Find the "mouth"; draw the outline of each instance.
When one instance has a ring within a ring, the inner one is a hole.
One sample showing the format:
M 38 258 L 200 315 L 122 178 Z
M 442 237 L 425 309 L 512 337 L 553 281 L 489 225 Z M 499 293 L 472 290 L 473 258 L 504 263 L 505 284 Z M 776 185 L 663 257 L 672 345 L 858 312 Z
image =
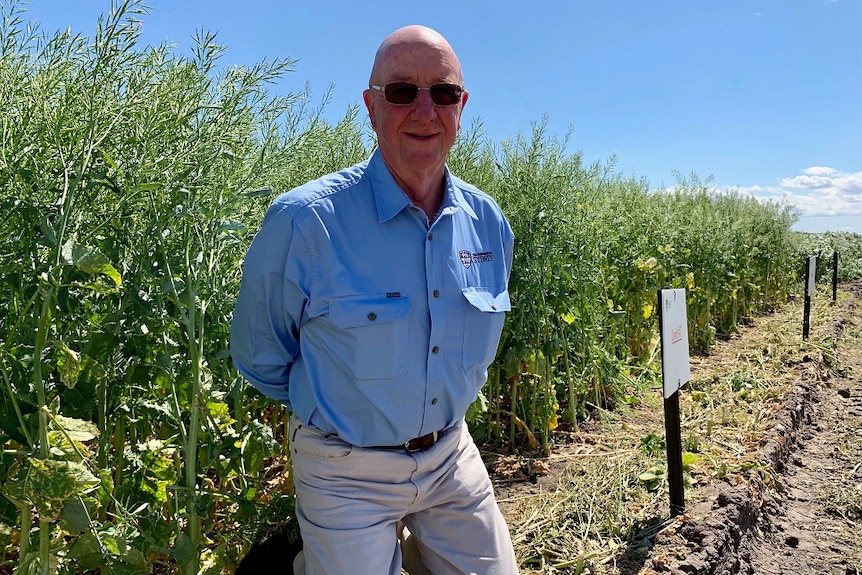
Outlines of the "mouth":
M 436 138 L 438 134 L 437 133 L 429 134 L 405 133 L 409 138 L 414 139 L 420 141 L 428 141 L 432 140 Z

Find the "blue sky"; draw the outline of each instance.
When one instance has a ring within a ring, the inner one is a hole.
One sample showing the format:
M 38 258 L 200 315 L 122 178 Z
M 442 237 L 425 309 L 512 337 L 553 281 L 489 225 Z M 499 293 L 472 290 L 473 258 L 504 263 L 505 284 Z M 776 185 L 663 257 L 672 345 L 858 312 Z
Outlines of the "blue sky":
M 253 64 L 264 58 L 296 58 L 298 64 L 274 89 L 282 93 L 302 91 L 308 81 L 316 98 L 333 88 L 326 115 L 334 121 L 342 117 L 351 103 L 360 103 L 376 47 L 390 31 L 416 22 L 431 26 L 446 36 L 460 57 L 470 98 L 464 113 L 465 126 L 480 118 L 492 143 L 531 131 L 532 124 L 547 116 L 548 132 L 561 138 L 571 131 L 567 151 L 582 153 L 587 163 L 616 156 L 616 170 L 648 181 L 652 188 L 671 187 L 676 183 L 674 172 L 711 179 L 713 188 L 737 190 L 790 203 L 804 214 L 796 228 L 805 231 L 862 231 L 862 0 L 547 0 L 543 2 L 471 0 L 402 1 L 292 0 L 149 0 L 150 13 L 143 18 L 143 42 L 176 44 L 179 53 L 189 52 L 195 30 L 217 31 L 217 40 L 228 48 L 221 65 Z M 98 15 L 111 9 L 109 0 L 31 0 L 25 15 L 50 32 L 69 26 L 75 31 L 92 35 Z

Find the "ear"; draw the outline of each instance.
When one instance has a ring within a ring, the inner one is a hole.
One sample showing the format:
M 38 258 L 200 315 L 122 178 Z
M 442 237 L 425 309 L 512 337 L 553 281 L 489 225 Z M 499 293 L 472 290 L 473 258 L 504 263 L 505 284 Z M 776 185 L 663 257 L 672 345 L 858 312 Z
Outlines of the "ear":
M 373 94 L 371 94 L 371 89 L 367 89 L 363 91 L 363 99 L 368 113 L 372 128 L 376 130 L 376 119 Z
M 459 113 L 458 118 L 458 129 L 460 132 L 461 126 L 461 119 L 464 107 L 465 107 L 469 96 L 469 94 L 465 89 L 462 93 Z

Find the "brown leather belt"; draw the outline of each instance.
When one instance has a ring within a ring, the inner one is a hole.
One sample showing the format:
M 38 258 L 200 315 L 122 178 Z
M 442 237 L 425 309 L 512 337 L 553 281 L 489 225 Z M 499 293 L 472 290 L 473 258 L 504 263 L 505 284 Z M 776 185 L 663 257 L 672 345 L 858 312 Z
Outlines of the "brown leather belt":
M 375 448 L 380 449 L 398 450 L 402 449 L 409 453 L 419 452 L 427 449 L 433 446 L 439 439 L 444 431 L 435 431 L 428 434 L 408 440 L 404 444 L 392 446 L 375 446 Z

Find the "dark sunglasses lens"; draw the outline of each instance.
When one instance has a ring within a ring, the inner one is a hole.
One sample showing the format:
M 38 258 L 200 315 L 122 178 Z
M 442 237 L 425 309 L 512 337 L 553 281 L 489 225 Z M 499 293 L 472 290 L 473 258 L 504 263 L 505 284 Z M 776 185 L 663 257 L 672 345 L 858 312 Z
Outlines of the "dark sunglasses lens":
M 435 84 L 430 87 L 430 95 L 432 100 L 436 105 L 443 106 L 448 106 L 456 104 L 459 102 L 461 94 L 461 89 L 459 86 L 452 84 Z
M 417 85 L 406 82 L 395 82 L 386 85 L 384 89 L 385 97 L 387 101 L 393 104 L 402 105 L 411 104 L 416 98 L 419 89 Z

